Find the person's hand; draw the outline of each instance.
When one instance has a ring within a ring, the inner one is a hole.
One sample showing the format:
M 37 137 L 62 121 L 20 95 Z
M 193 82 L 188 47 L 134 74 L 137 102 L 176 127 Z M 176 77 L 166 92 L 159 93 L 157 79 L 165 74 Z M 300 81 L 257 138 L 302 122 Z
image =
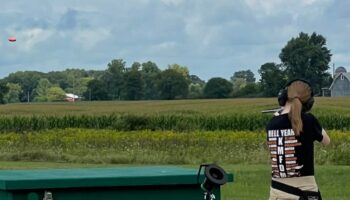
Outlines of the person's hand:
M 329 145 L 330 143 L 330 138 L 324 129 L 322 129 L 322 132 L 323 138 L 321 142 L 321 143 L 325 145 Z

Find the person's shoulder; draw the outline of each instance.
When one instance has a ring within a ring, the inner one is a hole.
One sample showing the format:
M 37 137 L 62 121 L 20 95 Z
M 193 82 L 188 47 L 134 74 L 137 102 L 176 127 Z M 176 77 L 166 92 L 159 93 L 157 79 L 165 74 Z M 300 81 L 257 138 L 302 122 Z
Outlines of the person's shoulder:
M 271 129 L 275 128 L 276 125 L 278 125 L 283 122 L 287 115 L 285 114 L 281 114 L 283 115 L 277 115 L 273 116 L 267 124 L 267 129 Z
M 301 116 L 302 118 L 303 119 L 308 121 L 312 121 L 317 120 L 315 116 L 311 113 L 305 113 L 303 112 Z
M 273 126 L 275 123 L 275 121 L 277 116 L 273 116 L 268 122 L 266 125 L 266 129 L 270 129 L 272 125 Z
M 320 124 L 318 119 L 311 113 L 302 113 L 302 119 L 305 124 L 310 125 L 314 124 L 318 125 Z

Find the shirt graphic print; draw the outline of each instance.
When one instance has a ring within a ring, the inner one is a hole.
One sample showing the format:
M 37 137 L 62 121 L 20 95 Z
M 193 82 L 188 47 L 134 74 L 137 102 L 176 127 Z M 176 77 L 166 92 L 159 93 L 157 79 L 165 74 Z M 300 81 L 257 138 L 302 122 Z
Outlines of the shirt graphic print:
M 268 130 L 268 141 L 267 141 L 271 157 L 272 167 L 272 177 L 276 178 L 280 178 L 297 177 L 301 176 L 300 170 L 304 166 L 298 164 L 298 161 L 295 148 L 298 146 L 301 146 L 301 143 L 296 139 L 294 131 L 291 129 L 284 129 L 280 130 Z

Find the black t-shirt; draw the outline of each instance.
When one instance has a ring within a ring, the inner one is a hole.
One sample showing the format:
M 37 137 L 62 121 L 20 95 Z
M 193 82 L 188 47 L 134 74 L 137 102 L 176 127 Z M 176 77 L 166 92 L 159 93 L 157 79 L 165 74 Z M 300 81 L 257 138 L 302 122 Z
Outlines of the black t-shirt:
M 314 175 L 314 147 L 313 142 L 316 140 L 321 142 L 323 138 L 322 132 L 322 128 L 317 119 L 311 113 L 302 113 L 303 130 L 298 137 L 295 135 L 287 113 L 276 116 L 274 116 L 266 126 L 267 138 L 267 142 L 271 157 L 272 173 L 272 177 L 277 178 L 284 178 L 306 176 Z

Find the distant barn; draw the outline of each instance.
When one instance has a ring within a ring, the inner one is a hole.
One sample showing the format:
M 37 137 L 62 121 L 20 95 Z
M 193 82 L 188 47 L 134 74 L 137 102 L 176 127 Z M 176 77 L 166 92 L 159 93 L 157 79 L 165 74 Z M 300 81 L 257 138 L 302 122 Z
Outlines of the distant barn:
M 76 94 L 67 93 L 65 94 L 66 96 L 65 100 L 70 102 L 74 102 L 80 99 L 79 96 L 75 95 Z
M 347 70 L 343 67 L 338 67 L 335 71 L 334 77 L 333 78 L 333 82 L 330 87 L 329 89 L 332 97 L 341 96 L 350 96 L 350 73 L 346 71 Z

